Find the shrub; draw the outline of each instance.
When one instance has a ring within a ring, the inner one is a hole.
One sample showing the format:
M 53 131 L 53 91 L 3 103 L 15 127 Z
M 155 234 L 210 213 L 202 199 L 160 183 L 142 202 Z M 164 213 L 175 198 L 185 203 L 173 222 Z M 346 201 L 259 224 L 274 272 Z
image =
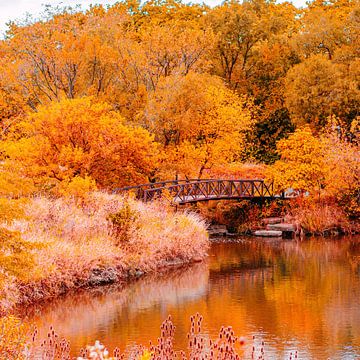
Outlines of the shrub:
M 28 340 L 29 327 L 24 324 L 17 318 L 13 316 L 8 316 L 0 318 L 0 355 L 1 359 L 16 360 L 25 358 L 24 351 L 26 346 L 27 338 Z
M 341 194 L 338 198 L 339 204 L 347 215 L 352 219 L 359 219 L 360 217 L 360 187 L 355 188 L 342 193 Z
M 291 215 L 307 233 L 323 235 L 327 235 L 333 233 L 337 233 L 338 231 L 347 232 L 349 231 L 349 224 L 343 210 L 334 203 L 332 202 L 327 203 L 323 202 L 317 202 L 310 199 L 298 199 L 292 206 L 290 210 Z
M 95 180 L 90 177 L 86 175 L 85 177 L 77 176 L 73 178 L 61 182 L 58 189 L 58 193 L 63 196 L 68 197 L 73 197 L 81 201 L 83 201 L 88 195 L 90 193 L 98 189 L 97 188 Z
M 112 223 L 112 230 L 114 235 L 118 240 L 116 246 L 127 241 L 128 241 L 131 235 L 130 232 L 135 223 L 139 219 L 139 214 L 137 210 L 132 209 L 128 201 L 125 199 L 123 206 L 119 210 L 119 211 L 113 214 L 111 214 L 106 218 Z

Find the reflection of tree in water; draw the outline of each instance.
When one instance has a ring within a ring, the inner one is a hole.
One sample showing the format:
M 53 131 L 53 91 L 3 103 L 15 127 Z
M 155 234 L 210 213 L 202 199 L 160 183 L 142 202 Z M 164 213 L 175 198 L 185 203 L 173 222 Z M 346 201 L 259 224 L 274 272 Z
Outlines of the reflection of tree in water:
M 156 340 L 162 322 L 168 314 L 166 306 L 175 306 L 179 303 L 190 301 L 194 301 L 205 294 L 208 280 L 207 268 L 205 262 L 185 268 L 175 269 L 165 274 L 149 275 L 130 284 L 109 286 L 88 290 L 84 290 L 26 309 L 27 318 L 38 325 L 41 335 L 45 336 L 51 324 L 60 335 L 70 340 L 74 352 L 88 343 L 93 343 L 95 339 L 103 340 L 110 348 L 117 346 L 124 348 L 128 338 L 147 344 L 149 340 Z M 157 333 L 147 331 L 141 332 L 144 327 L 148 330 L 154 328 Z
M 240 242 L 235 248 L 219 246 L 220 250 L 212 259 L 210 276 L 214 290 L 223 303 L 234 304 L 227 311 L 232 314 L 232 324 L 242 326 L 243 320 L 238 320 L 237 312 L 247 320 L 246 327 L 255 331 L 260 328 L 271 338 L 282 339 L 277 345 L 281 348 L 281 341 L 292 341 L 296 339 L 303 343 L 304 349 L 309 343 L 311 347 L 317 347 L 323 351 L 321 358 L 336 352 L 338 344 L 343 343 L 360 351 L 360 280 L 358 274 L 351 270 L 351 261 L 358 258 L 360 239 L 352 237 L 352 241 L 313 239 L 301 242 L 295 241 L 266 241 L 260 240 Z M 225 276 L 219 276 L 215 269 L 219 270 Z M 228 263 L 217 263 L 227 259 Z M 268 267 L 262 268 L 262 263 Z M 241 312 L 236 309 L 241 307 Z M 230 253 L 228 258 L 226 252 Z M 231 268 L 235 269 L 232 273 Z
M 355 274 L 358 274 L 356 275 L 360 276 L 360 241 L 358 242 L 352 242 L 350 245 L 347 253 L 350 265 Z
M 350 357 L 360 350 L 360 278 L 352 264 L 360 255 L 360 238 L 352 236 L 351 240 L 325 240 L 313 239 L 304 241 L 240 240 L 236 243 L 214 244 L 207 262 L 189 268 L 176 270 L 160 276 L 148 276 L 124 287 L 116 286 L 95 289 L 68 296 L 32 310 L 30 317 L 45 325 L 53 324 L 59 333 L 69 338 L 76 349 L 97 339 L 107 344 L 110 349 L 116 346 L 123 348 L 133 341 L 147 345 L 149 340 L 155 341 L 159 334 L 160 325 L 167 315 L 171 314 L 176 325 L 175 348 L 187 348 L 186 335 L 189 329 L 189 317 L 197 312 L 204 315 L 204 330 L 214 338 L 222 325 L 232 325 L 236 333 L 250 338 L 255 333 L 268 344 L 267 355 L 282 359 L 286 351 L 298 349 L 303 358 L 325 359 L 337 353 L 344 344 L 348 347 Z

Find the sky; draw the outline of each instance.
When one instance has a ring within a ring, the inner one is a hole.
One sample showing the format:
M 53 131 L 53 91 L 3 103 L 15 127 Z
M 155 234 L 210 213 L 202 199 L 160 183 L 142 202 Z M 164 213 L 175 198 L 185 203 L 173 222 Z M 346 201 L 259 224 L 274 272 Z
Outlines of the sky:
M 0 0 L 0 34 L 3 34 L 6 29 L 6 23 L 11 20 L 20 19 L 25 18 L 26 13 L 30 13 L 35 17 L 42 12 L 42 4 L 60 5 L 72 5 L 81 4 L 83 9 L 89 8 L 90 4 L 113 4 L 119 0 L 61 0 L 63 1 L 55 0 Z M 202 3 L 203 2 L 211 7 L 219 4 L 224 0 L 184 0 L 184 2 Z M 305 6 L 305 0 L 292 0 L 295 6 L 300 7 Z

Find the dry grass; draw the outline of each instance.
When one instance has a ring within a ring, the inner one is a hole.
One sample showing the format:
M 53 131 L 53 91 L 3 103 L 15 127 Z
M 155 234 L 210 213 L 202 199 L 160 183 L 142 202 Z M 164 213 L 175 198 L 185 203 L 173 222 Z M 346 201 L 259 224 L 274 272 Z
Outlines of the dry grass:
M 208 247 L 208 239 L 205 222 L 195 214 L 175 212 L 163 203 L 144 204 L 131 199 L 126 199 L 120 196 L 99 192 L 93 192 L 80 204 L 72 199 L 50 199 L 42 197 L 33 198 L 25 207 L 26 220 L 17 220 L 5 225 L 10 229 L 20 231 L 24 239 L 42 245 L 34 251 L 36 267 L 32 270 L 31 281 L 21 283 L 14 278 L 15 288 L 10 283 L 3 289 L 1 307 L 6 310 L 19 303 L 27 303 L 58 295 L 72 288 L 97 285 L 116 281 L 175 264 L 182 264 L 205 258 Z M 109 215 L 121 211 L 125 207 L 129 207 L 131 218 L 128 222 L 125 236 L 119 241 L 118 234 L 109 220 Z
M 290 216 L 291 220 L 297 223 L 308 233 L 320 235 L 327 235 L 340 232 L 348 232 L 350 226 L 346 216 L 342 210 L 334 203 L 318 202 L 311 200 L 299 199 L 296 204 L 293 204 L 290 210 Z

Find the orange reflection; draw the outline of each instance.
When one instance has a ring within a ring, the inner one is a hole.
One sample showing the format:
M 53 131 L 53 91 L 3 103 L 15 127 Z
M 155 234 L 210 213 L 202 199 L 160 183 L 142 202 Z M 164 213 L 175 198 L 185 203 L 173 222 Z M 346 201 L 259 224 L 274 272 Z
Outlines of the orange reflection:
M 176 328 L 175 343 L 177 349 L 186 349 L 190 316 L 197 312 L 204 316 L 204 330 L 212 337 L 216 337 L 221 325 L 232 325 L 236 333 L 250 339 L 255 335 L 266 343 L 266 352 L 269 358 L 282 358 L 291 351 L 299 350 L 300 358 L 325 359 L 331 357 L 343 357 L 356 358 L 360 353 L 360 236 L 337 240 L 325 240 L 313 239 L 301 242 L 293 241 L 242 240 L 235 243 L 214 244 L 207 262 L 189 267 L 172 271 L 165 275 L 146 277 L 126 286 L 113 286 L 78 292 L 45 304 L 27 308 L 27 318 L 37 323 L 44 335 L 51 323 L 58 333 L 70 340 L 75 352 L 81 347 L 98 339 L 112 349 L 117 346 L 123 349 L 135 342 L 147 345 L 149 340 L 156 341 L 162 321 L 171 313 Z M 253 342 L 249 341 L 248 351 Z

